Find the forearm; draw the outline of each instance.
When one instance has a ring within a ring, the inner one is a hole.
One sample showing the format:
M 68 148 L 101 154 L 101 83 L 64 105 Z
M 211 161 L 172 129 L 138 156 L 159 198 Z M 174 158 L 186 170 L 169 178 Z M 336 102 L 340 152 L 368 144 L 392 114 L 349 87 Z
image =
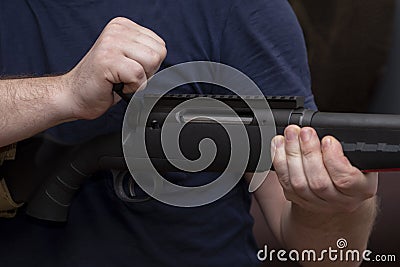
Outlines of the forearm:
M 65 92 L 66 82 L 62 75 L 55 77 L 32 78 L 16 79 L 8 79 L 0 80 L 0 147 L 21 140 L 62 122 L 74 119 L 72 113 L 68 109 L 67 99 L 65 99 Z
M 314 212 L 306 211 L 285 198 L 284 193 L 275 172 L 270 171 L 268 175 L 263 183 L 254 193 L 266 220 L 277 239 L 288 249 L 295 249 L 301 253 L 302 250 L 314 250 L 318 253 L 320 250 L 332 248 L 337 249 L 336 243 L 338 239 L 343 238 L 348 242 L 348 249 L 359 249 L 360 255 L 365 248 L 376 214 L 376 204 L 375 198 L 371 198 L 364 201 L 356 210 L 349 212 L 326 213 Z M 325 255 L 325 262 L 303 262 L 303 266 L 329 266 L 330 263 L 334 266 L 354 266 L 359 263 L 353 262 L 328 261 L 328 255 Z M 246 177 L 249 182 L 252 175 L 247 173 Z
M 281 239 L 288 248 L 300 251 L 311 249 L 319 252 L 330 247 L 333 249 L 339 249 L 336 244 L 337 240 L 343 238 L 347 241 L 347 247 L 342 249 L 347 249 L 358 250 L 361 254 L 365 250 L 372 227 L 375 219 L 376 211 L 376 201 L 374 197 L 365 201 L 357 210 L 347 213 L 347 212 L 331 214 L 318 214 L 306 211 L 295 204 L 288 201 L 285 206 L 281 217 L 280 230 Z M 361 262 L 349 261 L 350 262 L 336 260 L 336 261 L 329 260 L 327 253 L 322 264 L 321 261 L 318 266 L 347 266 L 356 266 Z M 304 262 L 303 266 L 316 266 L 318 263 L 308 262 Z
M 319 137 L 313 129 L 308 127 L 301 128 L 291 125 L 286 128 L 283 136 L 276 136 L 271 143 L 271 149 L 275 171 L 259 190 L 258 197 L 260 204 L 268 208 L 268 198 L 279 200 L 279 205 L 272 206 L 273 212 L 263 209 L 267 219 L 276 218 L 273 225 L 274 232 L 278 237 L 288 248 L 302 250 L 322 250 L 337 249 L 336 241 L 341 238 L 347 239 L 349 249 L 359 250 L 358 254 L 365 249 L 375 217 L 376 209 L 376 202 L 375 198 L 378 182 L 378 173 L 363 173 L 352 165 L 344 155 L 342 147 L 338 140 L 330 136 L 325 136 L 320 142 Z M 319 262 L 318 266 L 357 266 L 358 262 L 350 261 L 330 260 L 330 257 L 323 257 L 324 262 Z M 317 265 L 317 263 L 304 261 L 304 265 L 309 266 Z
M 55 77 L 0 80 L 0 147 L 28 137 L 45 129 L 60 123 L 77 119 L 95 119 L 102 115 L 109 108 L 121 99 L 112 91 L 112 84 L 124 83 L 124 93 L 133 93 L 145 83 L 159 68 L 167 53 L 164 41 L 153 32 L 125 18 L 115 18 L 109 22 L 93 46 L 78 64 L 69 73 Z

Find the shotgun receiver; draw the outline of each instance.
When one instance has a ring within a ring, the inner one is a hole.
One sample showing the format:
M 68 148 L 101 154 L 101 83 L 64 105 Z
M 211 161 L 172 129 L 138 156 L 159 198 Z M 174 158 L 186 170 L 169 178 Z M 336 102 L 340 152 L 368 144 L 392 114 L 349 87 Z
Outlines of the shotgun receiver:
M 314 128 L 320 138 L 329 135 L 333 136 L 341 142 L 345 154 L 353 165 L 364 171 L 380 171 L 400 169 L 400 115 L 334 113 L 327 113 L 304 109 L 304 97 L 286 97 L 272 96 L 270 97 L 249 97 L 247 101 L 254 101 L 267 100 L 272 112 L 277 134 L 282 134 L 286 126 L 293 124 L 303 127 L 308 126 Z M 63 221 L 67 220 L 68 208 L 74 195 L 84 180 L 91 176 L 95 171 L 103 169 L 113 169 L 122 170 L 127 169 L 122 150 L 121 133 L 117 133 L 98 137 L 76 149 L 72 160 L 54 172 L 28 202 L 27 213 L 38 218 L 55 221 Z M 231 125 L 240 124 L 244 125 L 248 135 L 250 147 L 250 155 L 247 166 L 246 171 L 251 172 L 265 171 L 269 167 L 267 164 L 257 167 L 260 157 L 261 140 L 257 121 L 254 116 L 254 110 L 251 110 L 241 97 L 233 95 L 165 95 L 157 103 L 152 110 L 146 123 L 146 146 L 148 155 L 151 161 L 160 173 L 180 170 L 170 163 L 163 152 L 160 139 L 165 119 L 175 106 L 188 100 L 200 97 L 209 97 L 223 102 L 234 110 L 237 114 L 239 119 L 220 114 L 216 111 L 207 110 L 207 114 L 215 117 Z M 216 145 L 218 155 L 204 171 L 223 172 L 229 160 L 230 152 L 230 146 L 229 139 L 224 130 L 215 120 L 200 119 L 187 115 L 182 121 L 186 124 L 180 134 L 179 141 L 181 151 L 186 158 L 193 160 L 199 157 L 198 144 L 203 138 L 211 138 Z

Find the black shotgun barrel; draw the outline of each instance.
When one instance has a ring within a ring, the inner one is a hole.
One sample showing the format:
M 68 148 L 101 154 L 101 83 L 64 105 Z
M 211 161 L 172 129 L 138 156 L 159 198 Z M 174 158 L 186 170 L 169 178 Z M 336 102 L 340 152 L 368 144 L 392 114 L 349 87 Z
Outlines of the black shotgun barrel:
M 300 97 L 267 97 L 274 118 L 277 134 L 283 134 L 284 129 L 292 123 L 303 127 L 308 126 L 314 128 L 321 139 L 328 135 L 333 136 L 341 142 L 345 154 L 353 165 L 364 171 L 371 171 L 394 170 L 400 169 L 400 116 L 395 115 L 373 114 L 327 113 L 304 109 L 304 99 Z M 68 209 L 75 194 L 84 180 L 98 170 L 117 169 L 127 169 L 122 151 L 121 132 L 96 138 L 80 147 L 75 154 L 73 160 L 55 172 L 29 202 L 27 213 L 34 217 L 52 221 L 66 221 L 68 213 Z M 189 115 L 187 125 L 181 133 L 180 140 L 182 153 L 190 159 L 194 159 L 199 156 L 197 147 L 199 142 L 205 138 L 211 138 L 217 145 L 217 156 L 212 164 L 205 171 L 223 172 L 231 155 L 228 137 L 224 131 L 218 124 L 205 121 L 191 123 Z M 161 132 L 163 121 L 173 107 L 186 100 L 200 95 L 167 95 L 159 101 L 150 115 L 146 127 L 146 141 L 148 155 L 159 172 L 178 171 L 166 158 L 161 145 Z M 211 96 L 225 102 L 243 118 L 237 123 L 244 123 L 249 137 L 250 145 L 250 156 L 246 171 L 250 172 L 265 171 L 265 169 L 257 169 L 260 153 L 261 141 L 258 126 L 254 121 L 254 113 L 239 97 Z M 221 116 L 215 112 L 214 116 Z
M 364 171 L 381 171 L 400 170 L 400 115 L 378 114 L 365 114 L 343 113 L 329 113 L 317 112 L 314 115 L 310 124 L 317 132 L 320 137 L 331 135 L 338 139 L 341 143 L 345 154 L 353 165 Z

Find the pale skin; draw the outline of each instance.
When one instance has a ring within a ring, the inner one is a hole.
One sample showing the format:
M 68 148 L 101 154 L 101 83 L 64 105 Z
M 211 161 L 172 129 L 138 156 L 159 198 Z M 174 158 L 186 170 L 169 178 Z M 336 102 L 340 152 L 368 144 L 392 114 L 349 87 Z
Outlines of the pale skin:
M 105 28 L 91 49 L 73 69 L 64 75 L 51 77 L 16 79 L 0 79 L 0 147 L 4 146 L 31 136 L 48 128 L 63 122 L 81 119 L 93 119 L 98 117 L 114 104 L 120 100 L 119 96 L 112 92 L 112 84 L 125 82 L 124 93 L 134 92 L 146 83 L 147 79 L 158 70 L 167 53 L 165 42 L 152 31 L 124 18 L 114 18 Z
M 287 127 L 283 136 L 276 136 L 272 141 L 273 163 L 276 171 L 269 173 L 262 186 L 255 192 L 255 196 L 262 210 L 264 215 L 277 239 L 286 247 L 300 251 L 308 249 L 323 250 L 329 247 L 336 248 L 336 241 L 340 238 L 345 238 L 349 244 L 348 249 L 357 249 L 362 252 L 366 247 L 376 214 L 376 203 L 375 196 L 379 179 L 377 173 L 371 173 L 365 174 L 351 165 L 343 153 L 340 143 L 334 138 L 329 136 L 324 138 L 320 141 L 315 131 L 311 128 L 306 127 L 301 129 L 297 126 L 292 125 Z M 303 266 L 358 266 L 361 262 L 330 262 L 326 256 L 327 261 L 321 263 L 309 262 L 303 262 Z
M 305 249 L 323 249 L 334 245 L 338 238 L 346 238 L 351 248 L 362 250 L 366 248 L 368 238 L 374 221 L 376 210 L 375 196 L 377 188 L 377 173 L 364 174 L 350 164 L 344 155 L 339 142 L 332 137 L 325 137 L 322 141 L 322 145 L 313 129 L 290 126 L 285 131 L 285 136 L 278 136 L 273 139 L 274 165 L 276 172 L 270 172 L 267 178 L 255 194 L 266 219 L 279 241 L 288 248 Z M 28 137 L 45 129 L 66 121 L 81 119 L 93 119 L 103 114 L 107 109 L 121 99 L 112 92 L 112 84 L 122 82 L 126 84 L 124 93 L 135 92 L 157 71 L 167 52 L 164 41 L 153 32 L 125 18 L 116 18 L 107 25 L 94 45 L 81 61 L 69 72 L 61 76 L 27 79 L 0 80 L 0 147 Z M 354 266 L 360 263 L 324 262 L 320 266 L 334 265 L 341 266 Z

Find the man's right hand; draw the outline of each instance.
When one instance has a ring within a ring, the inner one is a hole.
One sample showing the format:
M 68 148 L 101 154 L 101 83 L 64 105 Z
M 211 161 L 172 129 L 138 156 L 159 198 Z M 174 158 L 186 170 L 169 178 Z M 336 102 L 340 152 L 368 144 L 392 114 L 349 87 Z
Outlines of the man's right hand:
M 151 77 L 159 68 L 167 53 L 165 43 L 160 37 L 150 30 L 143 27 L 133 22 L 128 19 L 119 17 L 112 20 L 108 23 L 99 37 L 91 49 L 78 64 L 69 72 L 62 76 L 65 87 L 63 97 L 60 101 L 65 108 L 69 109 L 75 118 L 80 119 L 93 119 L 98 117 L 104 113 L 107 109 L 120 100 L 120 97 L 112 91 L 113 84 L 122 82 L 125 84 L 124 93 L 130 93 L 134 92 L 146 84 L 147 79 Z
M 144 86 L 146 82 L 159 68 L 167 53 L 164 41 L 153 32 L 125 18 L 114 18 L 105 28 L 93 46 L 78 64 L 69 72 L 61 76 L 32 78 L 10 79 L 0 79 L 0 147 L 7 145 L 31 136 L 48 128 L 64 122 L 80 119 L 93 119 L 102 115 L 107 109 L 120 100 L 119 96 L 112 91 L 113 83 L 125 83 L 124 93 L 131 93 Z

